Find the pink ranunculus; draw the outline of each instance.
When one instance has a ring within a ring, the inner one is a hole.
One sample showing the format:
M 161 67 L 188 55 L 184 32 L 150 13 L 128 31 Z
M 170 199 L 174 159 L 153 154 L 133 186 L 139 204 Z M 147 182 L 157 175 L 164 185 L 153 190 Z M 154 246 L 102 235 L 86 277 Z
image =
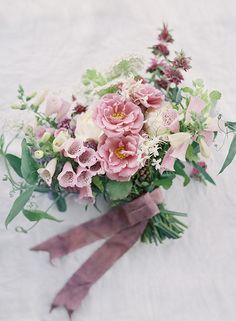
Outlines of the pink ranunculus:
M 92 148 L 84 147 L 83 151 L 76 159 L 76 160 L 80 166 L 85 167 L 89 167 L 93 165 L 97 162 L 96 151 Z
M 139 136 L 137 135 L 131 135 L 119 137 L 108 137 L 103 135 L 100 140 L 98 147 L 98 153 L 101 159 L 102 168 L 103 168 L 106 174 L 110 179 L 120 181 L 128 181 L 132 175 L 136 173 L 140 166 L 139 165 L 137 151 L 138 150 Z
M 65 188 L 70 187 L 74 187 L 76 182 L 76 174 L 74 171 L 70 162 L 66 162 L 61 173 L 58 175 L 58 179 L 60 186 L 64 187 Z
M 140 84 L 140 85 L 136 87 L 132 93 L 132 99 L 133 97 L 135 103 L 139 103 L 146 107 L 147 108 L 156 108 L 156 109 L 161 107 L 161 105 L 165 98 L 163 93 L 162 92 L 151 85 L 149 84 Z
M 83 187 L 91 184 L 92 175 L 91 171 L 85 168 L 78 166 L 77 170 L 76 183 L 75 183 L 77 187 Z
M 174 109 L 168 109 L 162 113 L 162 125 L 163 127 L 168 129 L 172 132 L 177 133 L 175 132 L 179 132 L 179 116 L 178 112 Z
M 56 114 L 56 118 L 59 122 L 60 121 L 65 117 L 68 112 L 70 108 L 70 103 L 59 97 L 55 96 L 49 96 L 47 99 L 45 113 L 46 116 L 51 116 L 52 114 Z
M 84 152 L 84 149 L 83 142 L 80 141 L 80 140 L 72 138 L 70 138 L 64 143 L 63 147 L 64 151 L 64 156 L 75 159 L 79 156 Z
M 128 133 L 135 134 L 139 133 L 143 126 L 144 117 L 140 107 L 139 107 L 130 101 L 125 100 L 124 98 L 117 94 L 107 94 L 102 98 L 100 102 L 97 106 L 95 112 L 93 116 L 95 122 L 104 132 L 108 137 L 116 137 L 121 136 Z

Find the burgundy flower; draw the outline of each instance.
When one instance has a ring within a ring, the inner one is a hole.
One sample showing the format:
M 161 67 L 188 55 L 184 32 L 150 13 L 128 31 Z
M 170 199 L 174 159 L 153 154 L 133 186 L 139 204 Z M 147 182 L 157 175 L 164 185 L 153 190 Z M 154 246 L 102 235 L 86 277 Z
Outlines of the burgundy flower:
M 160 55 L 167 56 L 169 55 L 169 51 L 168 47 L 164 44 L 162 43 L 158 43 L 158 44 L 153 46 L 153 50 L 154 54 L 158 54 Z
M 166 24 L 163 24 L 163 28 L 162 28 L 160 33 L 158 37 L 159 40 L 165 42 L 169 43 L 173 43 L 174 40 L 173 39 L 172 35 L 170 33 Z
M 167 80 L 163 78 L 162 79 L 158 79 L 155 81 L 157 85 L 161 88 L 165 89 L 166 90 L 169 84 L 168 80 Z
M 183 77 L 181 73 L 178 69 L 175 69 L 169 66 L 165 69 L 164 73 L 166 77 L 169 82 L 174 83 L 177 85 L 182 82 L 184 78 Z
M 173 65 L 177 68 L 178 68 L 182 69 L 186 71 L 190 69 L 191 67 L 190 63 L 191 59 L 190 57 L 186 57 L 183 51 L 181 51 L 176 57 L 173 62 Z

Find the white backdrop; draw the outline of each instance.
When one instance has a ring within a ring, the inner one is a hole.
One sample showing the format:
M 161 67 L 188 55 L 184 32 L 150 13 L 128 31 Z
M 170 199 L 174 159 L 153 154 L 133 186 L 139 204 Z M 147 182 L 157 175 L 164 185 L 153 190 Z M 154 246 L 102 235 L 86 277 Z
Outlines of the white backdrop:
M 174 29 L 175 50 L 183 49 L 191 56 L 193 69 L 188 74 L 186 82 L 193 78 L 203 78 L 210 89 L 219 89 L 224 94 L 220 106 L 226 119 L 236 120 L 235 103 L 236 66 L 235 62 L 236 44 L 236 1 L 200 0 L 196 1 L 182 0 L 116 0 L 56 1 L 38 0 L 0 0 L 0 86 L 1 124 L 23 117 L 7 108 L 15 100 L 17 84 L 22 83 L 29 91 L 40 88 L 55 88 L 73 85 L 78 81 L 83 71 L 89 67 L 106 68 L 121 56 L 133 53 L 143 55 L 148 61 L 149 53 L 146 48 L 155 42 L 158 27 L 165 21 Z M 217 186 L 204 186 L 198 183 L 192 183 L 183 191 L 180 179 L 168 193 L 166 203 L 170 209 L 189 212 L 188 224 L 189 228 L 181 240 L 167 242 L 159 247 L 137 244 L 93 287 L 79 310 L 73 315 L 75 321 L 236 321 L 236 209 L 235 189 L 236 185 L 236 162 L 217 178 L 217 173 L 223 161 L 229 143 L 228 141 L 220 152 L 214 152 L 209 164 L 209 171 L 217 181 Z M 55 267 L 49 264 L 47 254 L 29 252 L 29 248 L 41 241 L 76 224 L 99 214 L 92 208 L 86 213 L 72 201 L 66 214 L 58 214 L 55 209 L 52 213 L 65 219 L 63 224 L 44 222 L 27 235 L 19 234 L 14 231 L 16 225 L 28 225 L 21 216 L 5 231 L 4 221 L 11 203 L 8 184 L 1 182 L 0 243 L 0 321 L 64 321 L 68 318 L 63 308 L 48 314 L 50 301 L 70 276 L 99 244 L 78 251 L 57 262 Z M 48 201 L 41 196 L 42 208 L 46 208 Z M 2 162 L 0 168 L 2 178 L 4 169 Z M 19 146 L 15 143 L 14 150 Z

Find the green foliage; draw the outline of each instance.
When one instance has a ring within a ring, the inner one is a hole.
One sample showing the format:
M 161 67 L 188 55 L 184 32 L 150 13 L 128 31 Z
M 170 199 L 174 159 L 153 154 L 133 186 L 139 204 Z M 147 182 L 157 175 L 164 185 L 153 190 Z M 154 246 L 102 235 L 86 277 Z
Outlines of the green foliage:
M 199 160 L 198 153 L 196 153 L 196 148 L 195 150 L 192 144 L 190 145 L 189 145 L 187 150 L 186 153 L 186 159 L 191 162 L 193 161 L 196 162 Z
M 88 69 L 84 74 L 82 77 L 82 81 L 85 86 L 91 85 L 96 86 L 102 86 L 106 84 L 107 82 L 104 76 L 99 72 L 95 69 Z
M 176 218 L 176 216 L 186 216 L 186 214 L 172 211 L 166 210 L 163 205 L 159 205 L 160 213 L 151 218 L 148 223 L 141 238 L 142 241 L 146 243 L 155 243 L 156 245 L 163 242 L 166 238 L 173 239 L 177 239 L 181 237 L 187 227 L 187 226 Z
M 235 130 L 236 132 L 236 122 L 232 122 L 228 121 L 224 123 L 226 124 L 225 125 L 229 130 L 234 132 Z
M 130 74 L 135 75 L 137 75 L 139 70 L 143 67 L 143 61 L 141 58 L 137 57 L 127 57 L 129 58 L 124 58 L 112 67 L 111 71 L 107 73 L 107 77 L 108 81 L 118 78 L 121 76 L 129 76 Z
M 25 209 L 22 211 L 25 217 L 30 221 L 34 222 L 39 221 L 45 219 L 54 221 L 58 222 L 62 222 L 64 220 L 60 220 L 54 217 L 46 212 L 39 210 L 27 210 Z
M 58 193 L 54 191 L 53 193 L 52 191 L 52 194 L 53 198 L 58 210 L 61 212 L 65 212 L 67 210 L 67 206 L 66 202 L 65 197 L 64 197 Z
M 30 199 L 34 191 L 34 187 L 29 187 L 29 188 L 25 190 L 22 194 L 20 194 L 13 204 L 11 209 L 6 219 L 5 223 L 6 227 L 7 227 L 10 222 L 21 212 L 26 204 Z
M 223 172 L 226 168 L 226 167 L 230 165 L 230 164 L 233 160 L 236 154 L 236 134 L 235 134 L 232 141 L 227 155 L 223 165 L 219 173 L 219 174 Z
M 98 189 L 102 194 L 104 191 L 104 187 L 102 178 L 98 175 L 94 176 L 93 175 L 92 182 Z
M 169 189 L 172 185 L 173 181 L 176 176 L 173 172 L 164 172 L 160 177 L 153 180 L 154 188 L 159 187 L 163 187 L 165 189 Z
M 177 87 L 173 87 L 169 88 L 169 89 L 167 93 L 170 100 L 174 103 L 179 104 L 182 100 L 181 89 L 176 86 Z
M 216 185 L 214 181 L 211 177 L 202 166 L 199 165 L 193 161 L 192 163 L 195 168 L 199 171 L 206 180 L 214 185 Z
M 178 175 L 183 177 L 184 179 L 184 186 L 185 186 L 190 182 L 190 178 L 186 173 L 184 169 L 185 168 L 184 164 L 179 160 L 177 158 L 174 165 L 175 173 Z
M 21 158 L 20 158 L 15 155 L 9 153 L 8 152 L 5 156 L 9 164 L 13 169 L 19 177 L 23 178 L 23 176 L 21 170 Z
M 128 196 L 131 192 L 132 188 L 132 182 L 130 181 L 125 182 L 121 182 L 110 180 L 106 185 L 106 193 L 107 193 L 110 200 L 112 201 L 123 200 L 128 197 Z
M 33 158 L 28 147 L 25 138 L 22 142 L 22 147 L 21 166 L 21 172 L 23 177 L 26 181 L 28 183 L 32 185 L 34 185 L 38 180 L 38 174 L 37 172 L 38 166 L 36 162 Z

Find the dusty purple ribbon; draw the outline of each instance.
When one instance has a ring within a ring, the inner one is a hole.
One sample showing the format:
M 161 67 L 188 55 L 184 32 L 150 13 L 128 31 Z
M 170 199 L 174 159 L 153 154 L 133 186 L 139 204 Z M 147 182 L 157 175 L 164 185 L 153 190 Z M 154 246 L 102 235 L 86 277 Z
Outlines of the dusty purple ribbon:
M 57 235 L 31 249 L 35 251 L 48 251 L 51 259 L 60 257 L 96 241 L 100 239 L 107 239 L 104 244 L 93 253 L 90 257 L 72 276 L 65 285 L 58 293 L 52 303 L 51 310 L 56 307 L 63 306 L 65 307 L 70 317 L 75 310 L 80 306 L 81 302 L 88 292 L 91 286 L 125 253 L 134 245 L 144 230 L 147 224 L 149 218 L 159 213 L 159 209 L 157 205 L 163 202 L 163 195 L 161 189 L 156 189 L 151 193 L 147 193 L 132 201 L 123 205 L 111 209 L 104 215 L 71 229 L 63 234 Z

